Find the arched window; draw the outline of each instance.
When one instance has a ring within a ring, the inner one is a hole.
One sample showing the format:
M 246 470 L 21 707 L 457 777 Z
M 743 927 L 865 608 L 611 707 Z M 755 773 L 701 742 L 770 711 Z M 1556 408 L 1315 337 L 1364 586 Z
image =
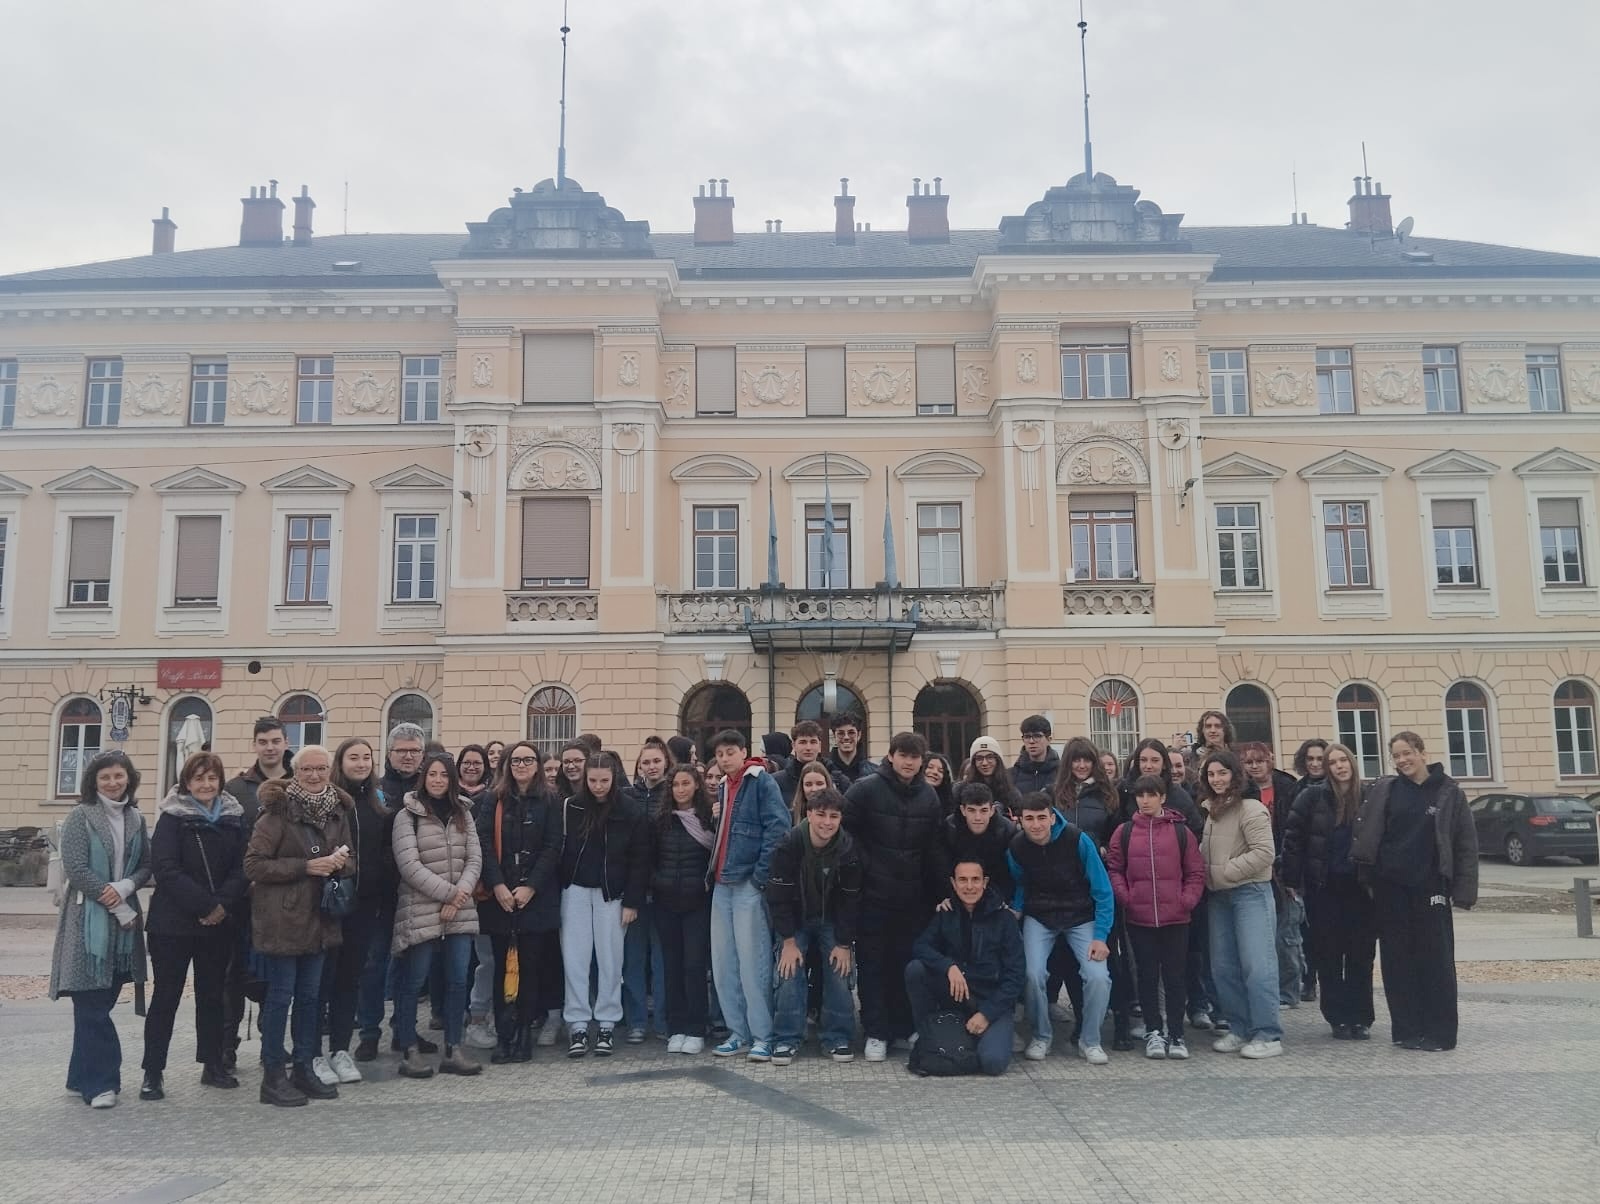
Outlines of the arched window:
M 1558 686 L 1554 695 L 1554 721 L 1559 775 L 1563 777 L 1588 778 L 1600 776 L 1597 766 L 1594 694 L 1585 683 L 1569 679 Z
M 1101 682 L 1092 689 L 1089 702 L 1090 738 L 1098 750 L 1114 754 L 1120 764 L 1130 756 L 1139 738 L 1138 696 L 1131 685 L 1123 680 L 1112 678 Z
M 533 693 L 527 707 L 527 737 L 545 757 L 558 752 L 561 746 L 578 735 L 578 714 L 575 696 L 562 686 L 542 686 Z
M 1492 777 L 1488 701 L 1483 689 L 1471 682 L 1461 681 L 1452 685 L 1445 695 L 1445 711 L 1449 775 L 1459 779 L 1487 779 Z
M 834 716 L 848 714 L 858 717 L 861 722 L 860 749 L 868 749 L 868 715 L 863 701 L 854 689 L 841 682 L 836 684 L 834 705 L 827 709 L 824 683 L 817 683 L 802 694 L 796 709 L 796 722 L 807 720 L 818 722 L 827 734 Z M 831 739 L 825 738 L 825 745 L 831 745 Z
M 960 684 L 944 682 L 927 685 L 917 695 L 913 708 L 913 728 L 928 741 L 931 751 L 944 754 L 958 770 L 963 762 L 972 743 L 981 734 L 982 722 L 981 706 L 973 694 Z
M 57 724 L 57 764 L 55 793 L 59 797 L 75 797 L 79 792 L 82 774 L 88 763 L 101 751 L 102 729 L 102 713 L 99 705 L 89 698 L 80 697 L 72 700 L 61 710 Z
M 1254 684 L 1240 683 L 1230 690 L 1225 700 L 1224 711 L 1234 728 L 1236 743 L 1256 741 L 1275 747 L 1270 700 L 1264 690 Z
M 679 732 L 694 740 L 704 760 L 709 761 L 714 754 L 710 743 L 719 732 L 728 729 L 739 730 L 749 740 L 752 735 L 752 707 L 746 695 L 737 687 L 727 684 L 706 682 L 694 687 L 685 697 L 680 707 Z
M 1342 688 L 1336 699 L 1338 741 L 1356 753 L 1362 777 L 1370 781 L 1382 775 L 1384 769 L 1380 703 L 1376 692 L 1365 684 L 1353 683 Z
M 320 701 L 312 695 L 301 693 L 291 695 L 284 699 L 277 710 L 277 717 L 284 725 L 286 742 L 291 752 L 297 752 L 304 746 L 323 743 L 326 715 Z
M 180 754 L 180 741 L 193 736 L 194 725 L 187 722 L 192 718 L 198 726 L 201 744 L 209 747 L 213 738 L 213 715 L 210 705 L 202 698 L 190 696 L 176 701 L 168 711 L 164 754 L 165 782 L 169 788 L 176 785 L 184 760 L 194 751 L 185 742 L 184 751 Z
M 406 693 L 398 696 L 390 703 L 384 731 L 385 735 L 400 723 L 410 723 L 420 727 L 424 735 L 424 743 L 433 738 L 434 730 L 434 713 L 432 704 L 428 697 L 419 693 Z

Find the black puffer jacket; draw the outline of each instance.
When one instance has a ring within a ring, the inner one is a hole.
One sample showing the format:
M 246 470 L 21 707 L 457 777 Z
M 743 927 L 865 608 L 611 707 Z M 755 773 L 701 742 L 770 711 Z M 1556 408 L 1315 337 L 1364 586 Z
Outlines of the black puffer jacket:
M 560 880 L 563 887 L 571 885 L 584 842 L 591 839 L 602 841 L 603 875 L 602 895 L 606 901 L 621 900 L 624 907 L 637 910 L 643 906 L 649 879 L 649 832 L 638 802 L 624 790 L 617 797 L 603 826 L 594 835 L 586 835 L 584 829 L 585 811 L 573 798 L 566 799 L 557 810 L 562 837 L 560 864 Z
M 652 822 L 658 818 L 663 808 L 668 805 L 670 798 L 670 781 L 665 777 L 653 787 L 646 784 L 642 778 L 636 778 L 632 784 L 626 788 L 627 793 L 634 799 L 647 821 Z
M 385 807 L 375 776 L 371 776 L 363 783 L 351 783 L 350 795 L 354 803 L 350 818 L 359 873 L 357 877 L 357 898 L 363 902 L 380 904 L 391 913 L 395 906 L 398 889 L 398 877 L 392 850 L 393 811 Z
M 229 793 L 220 794 L 220 816 L 214 824 L 205 819 L 190 796 L 172 793 L 163 801 L 151 840 L 150 859 L 155 885 L 145 929 L 153 936 L 195 936 L 220 934 L 239 922 L 240 905 L 250 887 L 243 868 L 245 838 L 241 806 Z M 203 926 L 198 922 L 220 904 L 231 913 L 221 926 Z
M 706 883 L 712 851 L 702 845 L 689 834 L 682 821 L 670 816 L 666 821 L 651 823 L 651 867 L 650 888 L 655 906 L 677 913 L 693 912 L 706 905 L 710 895 Z M 714 834 L 717 827 L 713 823 L 708 829 Z
M 800 775 L 805 763 L 796 758 L 791 758 L 783 768 L 773 775 L 774 783 L 778 786 L 781 797 L 786 807 L 791 807 L 800 782 Z M 856 779 L 847 776 L 826 762 L 822 762 L 830 775 L 833 787 L 842 794 L 847 792 Z
M 838 945 L 849 946 L 855 941 L 858 929 L 864 866 L 857 844 L 848 833 L 841 830 L 837 835 L 837 871 L 832 882 L 824 885 L 825 898 L 812 898 L 808 892 L 804 869 L 806 848 L 811 839 L 807 824 L 803 820 L 774 850 L 765 896 L 769 907 L 773 934 L 780 941 L 792 937 L 807 923 L 825 921 L 832 924 L 834 938 Z
M 491 934 L 555 931 L 560 925 L 560 891 L 557 879 L 557 867 L 561 851 L 560 802 L 542 787 L 524 796 L 515 795 L 503 805 L 486 796 L 479 805 L 476 821 L 482 853 L 481 882 L 492 897 L 478 902 L 479 930 Z M 531 887 L 535 894 L 525 907 L 507 912 L 493 896 L 494 887 L 503 885 L 511 890 L 524 886 Z M 497 812 L 500 822 L 496 832 Z
M 886 758 L 875 774 L 854 784 L 846 796 L 845 827 L 860 844 L 867 863 L 863 902 L 866 907 L 887 911 L 925 911 L 948 893 L 949 870 L 941 834 L 943 816 L 937 793 L 918 776 L 909 783 L 901 781 Z
M 1009 904 L 1016 889 L 1007 857 L 1008 846 L 1018 830 L 1016 825 L 997 808 L 983 834 L 973 834 L 960 813 L 948 817 L 942 827 L 948 865 L 952 868 L 960 861 L 979 861 L 989 879 L 989 888 L 1003 901 Z
M 861 781 L 869 780 L 878 767 L 865 753 L 863 749 L 858 747 L 855 762 L 847 763 L 840 759 L 837 748 L 831 749 L 823 761 L 837 781 L 842 780 L 847 783 L 847 787 Z
M 1095 842 L 1097 849 L 1104 850 L 1114 828 L 1114 820 L 1121 802 L 1120 796 L 1108 799 L 1098 784 L 1091 780 L 1078 789 L 1076 802 L 1073 806 L 1062 802 L 1056 802 L 1056 808 L 1070 824 L 1089 835 Z
M 1011 770 L 1012 783 L 1019 796 L 1038 791 L 1053 795 L 1055 782 L 1060 766 L 1059 754 L 1050 746 L 1043 761 L 1034 762 L 1023 752 Z
M 1319 782 L 1298 791 L 1284 826 L 1281 848 L 1280 879 L 1284 885 L 1296 889 L 1321 886 L 1327 883 L 1332 842 L 1337 824 L 1337 799 L 1325 784 Z

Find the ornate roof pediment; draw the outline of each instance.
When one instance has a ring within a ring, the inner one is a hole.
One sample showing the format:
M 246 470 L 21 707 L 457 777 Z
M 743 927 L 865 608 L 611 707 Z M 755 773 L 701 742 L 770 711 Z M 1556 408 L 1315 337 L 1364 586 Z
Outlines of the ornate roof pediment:
M 1203 474 L 1206 479 L 1277 481 L 1286 473 L 1283 468 L 1235 451 L 1203 465 Z
M 670 476 L 675 482 L 694 481 L 719 481 L 752 482 L 759 480 L 762 474 L 752 465 L 740 458 L 722 453 L 707 453 L 684 461 L 671 470 Z
M 194 467 L 165 478 L 155 483 L 152 487 L 159 494 L 184 493 L 220 493 L 237 494 L 243 492 L 245 486 L 240 482 L 202 467 Z
M 953 452 L 941 451 L 930 451 L 913 457 L 905 461 L 893 471 L 898 479 L 918 478 L 978 478 L 984 475 L 984 467 L 973 459 Z
M 1519 477 L 1542 475 L 1592 475 L 1600 473 L 1600 464 L 1576 453 L 1557 448 L 1534 457 L 1515 466 L 1513 470 Z
M 52 480 L 44 485 L 44 490 L 51 495 L 94 494 L 110 494 L 131 495 L 138 487 L 132 483 L 96 467 L 88 466 Z
M 380 477 L 370 483 L 376 491 L 420 490 L 449 490 L 455 486 L 451 478 L 418 464 L 412 464 Z
M 1487 477 L 1494 475 L 1499 469 L 1498 465 L 1471 454 L 1450 448 L 1406 470 L 1406 475 L 1412 478 L 1439 478 Z
M 1306 480 L 1364 478 L 1378 480 L 1385 479 L 1392 474 L 1393 468 L 1349 450 L 1343 450 L 1320 460 L 1300 470 L 1298 475 Z
M 352 483 L 312 465 L 307 464 L 291 470 L 263 482 L 263 488 L 269 492 L 317 491 L 326 492 L 349 492 L 353 487 Z

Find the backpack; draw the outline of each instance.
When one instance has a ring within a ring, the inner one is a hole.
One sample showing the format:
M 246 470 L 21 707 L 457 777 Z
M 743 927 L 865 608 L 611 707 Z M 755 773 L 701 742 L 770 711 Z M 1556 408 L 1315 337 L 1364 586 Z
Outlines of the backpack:
M 934 1014 L 921 1029 L 911 1057 L 910 1068 L 919 1075 L 941 1077 L 975 1074 L 978 1070 L 977 1038 L 966 1029 L 967 1014 L 948 1009 Z
M 1128 864 L 1132 824 L 1131 820 L 1121 825 L 1118 832 L 1124 866 Z M 1176 832 L 1180 861 L 1180 865 L 1186 853 L 1186 844 L 1190 835 L 1187 823 L 1181 817 L 1176 827 Z

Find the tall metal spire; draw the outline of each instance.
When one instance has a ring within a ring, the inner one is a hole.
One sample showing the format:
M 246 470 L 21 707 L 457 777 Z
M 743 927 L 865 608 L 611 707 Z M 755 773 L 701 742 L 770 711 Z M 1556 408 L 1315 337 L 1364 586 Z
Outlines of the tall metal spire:
M 567 98 L 567 55 L 569 27 L 567 19 L 567 1 L 563 1 L 563 23 L 560 29 L 562 45 L 562 61 L 560 107 L 560 129 L 558 153 L 558 165 L 556 181 L 558 191 L 565 182 L 566 149 L 565 138 Z
M 1084 13 L 1084 0 L 1079 0 L 1080 16 L 1078 27 L 1080 34 L 1080 59 L 1083 89 L 1085 181 L 1092 185 L 1094 177 L 1092 143 L 1090 135 L 1089 92 L 1087 80 L 1087 59 L 1086 42 L 1088 25 Z

